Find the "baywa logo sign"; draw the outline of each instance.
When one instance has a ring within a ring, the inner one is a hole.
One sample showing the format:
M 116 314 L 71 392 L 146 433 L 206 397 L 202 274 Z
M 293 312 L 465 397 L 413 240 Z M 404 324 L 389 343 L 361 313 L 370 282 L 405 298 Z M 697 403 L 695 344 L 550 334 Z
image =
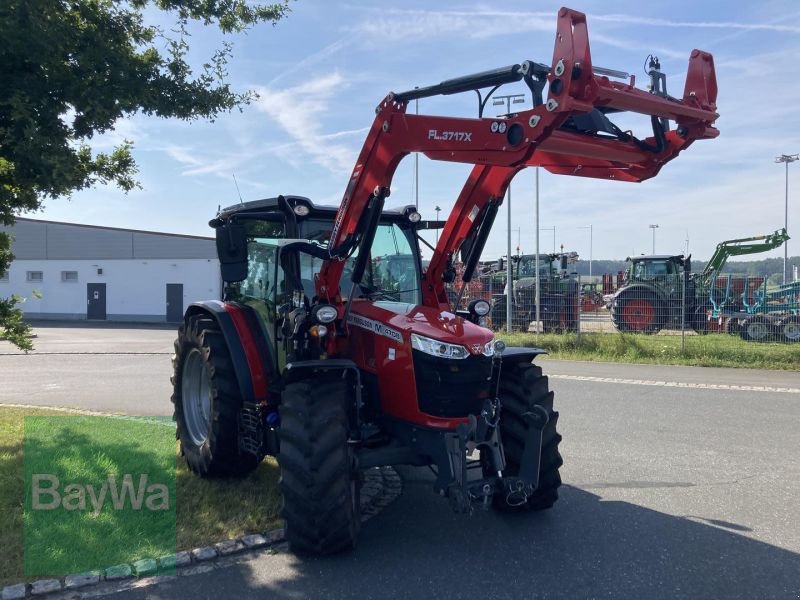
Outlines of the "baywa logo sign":
M 90 484 L 70 483 L 61 489 L 59 477 L 51 474 L 32 474 L 32 510 L 55 510 L 59 508 L 70 511 L 90 509 L 96 517 L 108 499 L 112 508 L 119 511 L 124 509 L 141 510 L 143 506 L 148 510 L 170 510 L 169 490 L 166 484 L 148 483 L 148 474 L 139 474 L 138 485 L 134 487 L 134 477 L 130 474 L 124 475 L 119 485 L 115 475 L 109 475 L 107 481 L 98 487 Z
M 57 577 L 95 570 L 144 558 L 173 554 L 176 549 L 175 509 L 176 497 L 175 471 L 176 465 L 175 429 L 170 422 L 87 416 L 25 417 L 23 454 L 25 477 L 24 526 L 24 551 L 25 575 L 31 577 Z

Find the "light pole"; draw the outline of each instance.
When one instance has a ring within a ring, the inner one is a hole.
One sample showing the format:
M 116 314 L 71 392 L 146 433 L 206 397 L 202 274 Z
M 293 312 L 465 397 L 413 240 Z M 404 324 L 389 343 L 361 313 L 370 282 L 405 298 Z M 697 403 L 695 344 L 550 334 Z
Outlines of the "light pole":
M 783 154 L 780 156 L 775 158 L 775 163 L 785 163 L 785 218 L 784 227 L 788 232 L 788 167 L 790 163 L 796 161 L 800 158 L 798 154 L 790 155 Z M 788 243 L 784 242 L 783 278 L 782 282 L 785 286 L 787 280 Z
M 435 230 L 436 232 L 436 245 L 438 245 L 439 230 L 438 226 L 439 216 L 441 209 L 438 205 L 435 207 L 437 226 Z
M 507 234 L 507 275 L 506 320 L 506 329 L 509 334 L 512 330 L 512 309 L 513 287 L 512 270 L 511 249 L 512 245 L 511 238 L 512 233 L 511 222 L 511 185 L 509 184 L 507 190 L 508 202 L 507 213 L 508 217 Z M 493 102 L 495 106 L 506 104 L 507 114 L 511 113 L 510 107 L 512 103 L 516 104 L 525 102 L 525 94 L 509 94 L 507 95 L 495 96 Z
M 592 265 L 593 243 L 593 225 L 583 226 L 577 228 L 583 230 L 588 229 L 590 232 L 590 242 L 589 263 L 589 277 L 591 283 L 592 277 Z
M 649 227 L 652 231 L 652 254 L 655 254 L 655 232 L 658 227 L 659 229 L 659 224 L 650 224 Z

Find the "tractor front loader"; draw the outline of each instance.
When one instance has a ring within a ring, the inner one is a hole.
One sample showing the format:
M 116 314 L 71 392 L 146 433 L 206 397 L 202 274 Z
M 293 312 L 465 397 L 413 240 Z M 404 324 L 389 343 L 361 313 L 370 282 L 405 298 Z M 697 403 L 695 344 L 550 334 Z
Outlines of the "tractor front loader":
M 215 229 L 224 289 L 223 301 L 196 302 L 187 311 L 175 345 L 173 398 L 178 435 L 188 466 L 200 476 L 239 476 L 255 468 L 265 455 L 278 457 L 286 537 L 295 552 L 326 554 L 352 548 L 358 538 L 360 473 L 382 465 L 430 466 L 436 474 L 433 489 L 463 513 L 479 507 L 515 512 L 548 509 L 556 502 L 561 483 L 558 420 L 547 378 L 533 361 L 543 350 L 507 347 L 482 325 L 491 308 L 487 301 L 473 300 L 464 311 L 456 308 L 472 276 L 510 181 L 523 168 L 536 165 L 558 174 L 635 182 L 648 179 L 696 140 L 716 137 L 716 85 L 712 56 L 693 50 L 682 99 L 672 98 L 659 86 L 649 92 L 636 88 L 631 76 L 593 66 L 584 14 L 561 8 L 551 64 L 528 61 L 386 96 L 380 104 L 338 208 L 320 207 L 303 197 L 286 195 L 224 208 L 209 224 Z M 475 165 L 447 220 L 426 270 L 421 267 L 418 232 L 426 225 L 414 208 L 384 210 L 399 161 L 414 151 L 433 159 Z M 479 118 L 460 118 L 409 114 L 406 107 L 416 98 L 479 91 Z M 483 105 L 500 85 L 524 81 L 533 93 L 534 106 L 499 118 L 483 118 Z M 614 125 L 611 119 L 621 110 L 647 115 L 652 133 L 639 137 Z M 459 298 L 451 307 L 446 287 L 455 282 L 459 257 L 464 266 L 458 281 Z

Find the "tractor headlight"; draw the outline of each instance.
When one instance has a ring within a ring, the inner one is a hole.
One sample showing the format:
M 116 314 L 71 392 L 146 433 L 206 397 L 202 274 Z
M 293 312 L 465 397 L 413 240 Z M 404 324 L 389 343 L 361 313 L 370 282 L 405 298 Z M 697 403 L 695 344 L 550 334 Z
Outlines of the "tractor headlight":
M 491 310 L 491 305 L 485 300 L 480 299 L 476 299 L 470 303 L 468 308 L 469 312 L 480 317 L 486 316 Z
M 465 359 L 469 356 L 469 352 L 464 346 L 447 343 L 415 334 L 411 334 L 411 343 L 413 348 L 430 355 L 441 358 L 450 359 Z
M 316 323 L 327 324 L 335 321 L 338 315 L 338 312 L 335 306 L 324 304 L 317 304 L 312 309 L 312 318 Z
M 496 340 L 492 339 L 484 345 L 484 348 L 482 352 L 483 356 L 491 357 L 495 354 L 495 341 Z

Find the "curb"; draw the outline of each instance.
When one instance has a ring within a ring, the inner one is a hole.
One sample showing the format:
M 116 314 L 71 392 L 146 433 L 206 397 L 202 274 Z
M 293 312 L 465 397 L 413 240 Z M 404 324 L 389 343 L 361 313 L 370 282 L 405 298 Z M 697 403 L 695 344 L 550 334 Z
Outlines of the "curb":
M 282 527 L 264 533 L 248 534 L 232 539 L 220 541 L 212 545 L 161 557 L 141 559 L 132 563 L 112 566 L 101 570 L 69 575 L 61 578 L 45 579 L 3 587 L 0 591 L 0 600 L 20 600 L 39 597 L 46 594 L 48 598 L 78 598 L 87 595 L 103 595 L 150 586 L 178 576 L 187 576 L 207 572 L 260 552 L 275 553 L 286 548 L 284 533 Z M 361 521 L 365 522 L 377 515 L 399 497 L 402 491 L 402 480 L 393 467 L 378 467 L 364 472 L 364 481 L 361 488 Z M 175 575 L 159 575 L 158 570 L 174 570 Z M 95 589 L 108 582 L 112 589 Z

